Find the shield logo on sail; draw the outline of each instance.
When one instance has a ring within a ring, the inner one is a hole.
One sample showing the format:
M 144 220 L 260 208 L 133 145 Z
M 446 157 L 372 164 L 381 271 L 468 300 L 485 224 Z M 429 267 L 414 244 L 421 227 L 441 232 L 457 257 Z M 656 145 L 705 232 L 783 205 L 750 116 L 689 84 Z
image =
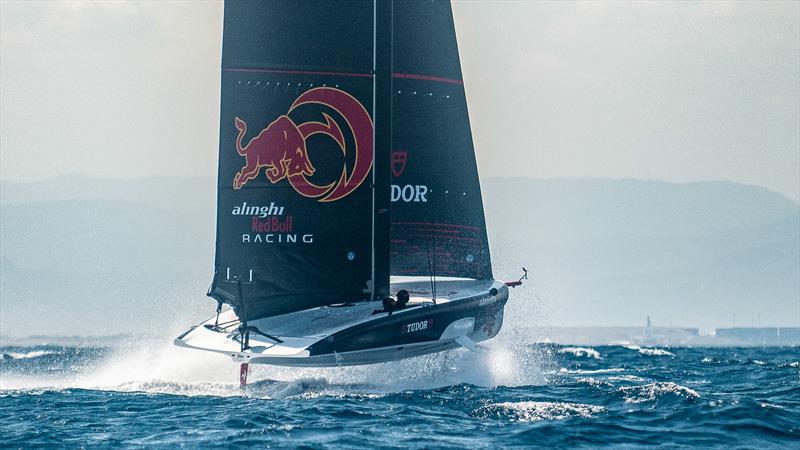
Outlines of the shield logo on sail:
M 396 178 L 401 176 L 405 169 L 408 157 L 408 152 L 404 150 L 394 150 L 392 153 L 391 166 L 391 170 L 394 177 Z

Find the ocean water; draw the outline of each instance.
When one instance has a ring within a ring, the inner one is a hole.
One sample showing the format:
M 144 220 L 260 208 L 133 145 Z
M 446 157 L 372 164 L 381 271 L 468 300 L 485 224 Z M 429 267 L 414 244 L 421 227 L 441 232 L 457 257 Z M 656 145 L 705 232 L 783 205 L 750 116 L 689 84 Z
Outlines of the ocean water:
M 224 357 L 175 348 L 166 340 L 121 338 L 113 342 L 69 339 L 69 343 L 8 344 L 0 347 L 0 447 L 23 448 L 46 447 L 228 447 L 247 446 L 289 448 L 455 448 L 459 449 L 553 447 L 674 448 L 798 448 L 800 441 L 800 350 L 796 348 L 643 348 L 632 346 L 575 347 L 547 344 L 511 345 L 507 342 L 489 342 L 485 353 L 472 353 L 462 350 L 375 366 L 322 369 L 255 368 L 250 374 L 251 383 L 245 390 L 237 387 L 238 366 Z

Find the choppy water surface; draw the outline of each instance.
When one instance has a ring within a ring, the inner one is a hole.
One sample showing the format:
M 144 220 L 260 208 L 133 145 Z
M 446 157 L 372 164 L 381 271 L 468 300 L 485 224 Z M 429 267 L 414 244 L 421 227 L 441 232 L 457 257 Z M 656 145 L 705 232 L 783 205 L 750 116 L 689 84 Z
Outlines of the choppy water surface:
M 327 369 L 259 368 L 250 373 L 253 382 L 245 391 L 237 388 L 237 366 L 225 358 L 179 349 L 158 342 L 141 347 L 48 344 L 0 347 L 0 446 L 28 448 L 38 446 L 174 447 L 253 446 L 333 448 L 362 447 L 447 448 L 651 446 L 660 444 L 665 447 L 796 448 L 800 438 L 800 351 L 796 348 L 676 348 L 664 349 L 617 346 L 587 348 L 539 344 L 515 348 L 493 343 L 484 355 L 459 350 L 440 355 L 375 366 Z

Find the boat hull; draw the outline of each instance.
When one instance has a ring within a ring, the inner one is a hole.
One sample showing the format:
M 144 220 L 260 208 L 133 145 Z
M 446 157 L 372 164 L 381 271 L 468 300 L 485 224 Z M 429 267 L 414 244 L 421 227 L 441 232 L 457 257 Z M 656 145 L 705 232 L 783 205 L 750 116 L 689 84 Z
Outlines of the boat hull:
M 214 329 L 212 319 L 176 339 L 176 345 L 227 354 L 238 362 L 304 367 L 322 367 L 373 364 L 429 354 L 443 351 L 493 338 L 502 328 L 504 306 L 508 299 L 508 289 L 504 284 L 492 281 L 458 290 L 458 284 L 451 284 L 451 298 L 419 303 L 408 308 L 390 313 L 380 312 L 373 314 L 374 308 L 380 308 L 380 302 L 336 307 L 326 307 L 303 314 L 272 318 L 252 322 L 264 335 L 250 333 L 249 348 L 242 350 L 238 334 L 232 327 Z M 290 336 L 292 321 L 320 322 L 319 329 L 305 327 L 301 335 Z M 342 326 L 331 327 L 338 319 Z M 281 342 L 266 338 L 266 334 Z M 281 333 L 281 326 L 287 331 Z

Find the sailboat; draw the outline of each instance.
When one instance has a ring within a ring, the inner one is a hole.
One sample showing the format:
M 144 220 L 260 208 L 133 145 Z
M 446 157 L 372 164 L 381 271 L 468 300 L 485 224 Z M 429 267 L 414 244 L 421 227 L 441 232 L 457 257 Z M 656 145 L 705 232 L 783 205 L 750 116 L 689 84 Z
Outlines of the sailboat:
M 175 338 L 175 345 L 224 354 L 241 363 L 245 379 L 249 363 L 317 367 L 378 363 L 464 347 L 475 350 L 477 343 L 496 336 L 501 327 L 510 289 L 522 280 L 506 283 L 493 279 L 482 200 L 450 2 L 436 0 L 358 0 L 330 2 L 304 1 L 228 1 L 224 9 L 215 269 L 208 296 L 217 301 L 216 315 Z

